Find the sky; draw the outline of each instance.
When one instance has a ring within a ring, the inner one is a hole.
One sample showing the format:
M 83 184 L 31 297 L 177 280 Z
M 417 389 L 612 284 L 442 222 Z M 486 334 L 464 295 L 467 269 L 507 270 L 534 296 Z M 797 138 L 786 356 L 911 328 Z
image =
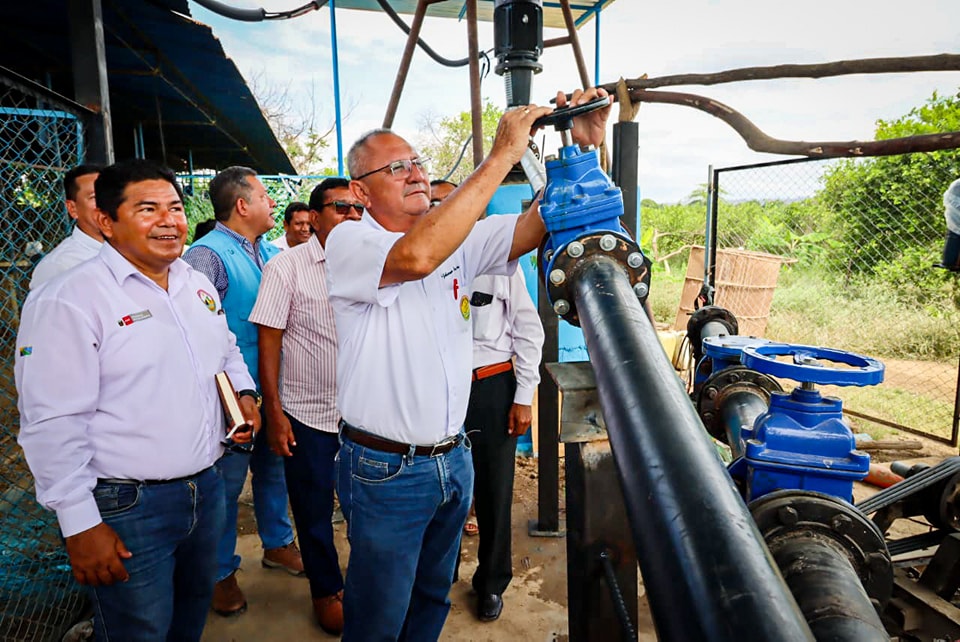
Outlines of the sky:
M 960 53 L 960 2 L 956 0 L 808 0 L 799 4 L 764 0 L 614 0 L 600 15 L 599 82 L 685 73 L 708 73 L 749 66 L 822 63 L 848 59 Z M 934 91 L 946 96 L 960 90 L 960 72 L 926 72 L 740 82 L 722 85 L 664 88 L 707 96 L 735 108 L 770 136 L 795 141 L 872 140 L 877 119 L 894 120 L 927 100 Z M 329 7 L 294 20 L 246 23 L 225 19 L 190 1 L 192 17 L 210 26 L 246 79 L 259 73 L 288 88 L 298 105 L 307 106 L 311 86 L 315 88 L 317 120 L 322 126 L 332 125 L 335 113 Z M 776 160 L 785 157 L 753 152 L 727 124 L 701 111 L 677 105 L 643 104 L 637 117 L 640 132 L 639 185 L 641 196 L 662 203 L 679 202 L 707 181 L 709 166 L 722 167 Z M 381 125 L 407 37 L 384 13 L 336 9 L 344 154 L 359 134 Z M 469 81 L 466 67 L 447 69 L 418 49 L 414 56 L 392 129 L 414 142 L 421 137 L 425 121 L 469 111 Z M 532 102 L 545 105 L 559 90 L 569 91 L 580 85 L 571 48 L 557 47 L 546 50 L 540 60 L 545 70 L 534 79 Z M 465 21 L 427 18 L 420 36 L 445 58 L 463 58 L 468 53 Z M 222 0 L 234 6 L 280 11 L 303 5 L 306 0 Z M 578 31 L 582 49 L 593 81 L 597 41 L 593 20 Z M 482 95 L 501 108 L 505 104 L 503 79 L 491 72 L 482 82 Z M 479 23 L 479 49 L 493 48 L 493 23 Z M 552 134 L 544 146 L 546 153 L 555 153 L 560 140 Z M 544 29 L 544 39 L 565 35 L 562 30 Z M 329 162 L 335 167 L 336 143 L 331 136 Z

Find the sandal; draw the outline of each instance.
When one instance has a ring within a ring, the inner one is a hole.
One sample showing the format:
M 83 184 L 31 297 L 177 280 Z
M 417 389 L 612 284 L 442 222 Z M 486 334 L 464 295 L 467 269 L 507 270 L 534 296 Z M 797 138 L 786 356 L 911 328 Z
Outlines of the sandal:
M 463 533 L 467 536 L 475 536 L 479 534 L 479 530 L 477 521 L 476 517 L 471 515 L 467 519 L 463 527 Z

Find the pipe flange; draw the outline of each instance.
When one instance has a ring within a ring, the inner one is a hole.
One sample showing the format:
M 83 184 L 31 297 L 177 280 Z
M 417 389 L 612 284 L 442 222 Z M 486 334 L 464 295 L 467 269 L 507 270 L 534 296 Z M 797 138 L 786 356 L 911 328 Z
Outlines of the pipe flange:
M 579 327 L 579 322 L 572 285 L 572 278 L 578 266 L 584 261 L 594 256 L 606 256 L 617 262 L 626 272 L 631 287 L 642 305 L 649 293 L 651 270 L 651 261 L 642 252 L 636 242 L 624 234 L 607 231 L 601 231 L 577 238 L 556 251 L 549 266 L 550 279 L 545 280 L 550 301 L 569 301 L 569 307 L 560 316 L 569 323 Z
M 694 354 L 702 357 L 702 331 L 705 325 L 712 322 L 719 322 L 727 327 L 729 335 L 738 335 L 738 323 L 736 317 L 728 310 L 719 306 L 712 305 L 702 307 L 695 311 L 688 320 L 687 327 L 687 338 Z
M 939 515 L 940 526 L 951 529 L 955 531 L 960 531 L 960 472 L 949 479 L 945 485 L 940 497 L 939 508 Z
M 722 413 L 718 412 L 728 398 L 735 393 L 747 392 L 762 398 L 765 404 L 769 405 L 770 393 L 783 391 L 782 386 L 770 376 L 742 366 L 733 366 L 719 371 L 711 375 L 700 389 L 697 401 L 698 412 L 709 434 L 716 439 L 726 443 L 726 432 L 722 417 Z
M 869 597 L 880 613 L 891 597 L 893 582 L 893 565 L 882 534 L 877 526 L 851 504 L 832 496 L 811 491 L 781 490 L 766 495 L 752 502 L 748 506 L 769 549 L 773 555 L 783 543 L 805 538 L 814 538 L 837 545 L 846 555 Z

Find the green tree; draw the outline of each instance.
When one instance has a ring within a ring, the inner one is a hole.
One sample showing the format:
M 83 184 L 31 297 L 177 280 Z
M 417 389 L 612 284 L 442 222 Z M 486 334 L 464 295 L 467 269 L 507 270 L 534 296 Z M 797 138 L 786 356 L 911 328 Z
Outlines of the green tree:
M 472 120 L 470 111 L 464 111 L 454 116 L 441 118 L 433 114 L 426 115 L 422 120 L 418 140 L 419 151 L 422 155 L 431 159 L 431 178 L 441 178 L 454 170 L 448 179 L 460 184 L 474 169 L 472 154 L 472 142 L 467 144 L 472 134 Z M 488 154 L 491 148 L 498 124 L 503 112 L 489 101 L 485 101 L 482 111 L 482 124 L 484 157 Z
M 842 161 L 825 174 L 825 186 L 820 195 L 825 205 L 835 212 L 842 264 L 847 272 L 873 274 L 881 267 L 890 274 L 889 264 L 904 257 L 915 263 L 918 251 L 932 260 L 942 242 L 942 194 L 951 181 L 960 175 L 960 154 L 955 149 L 931 152 Z M 935 93 L 926 103 L 894 121 L 877 121 L 876 138 L 883 139 L 960 130 L 960 95 L 942 97 Z

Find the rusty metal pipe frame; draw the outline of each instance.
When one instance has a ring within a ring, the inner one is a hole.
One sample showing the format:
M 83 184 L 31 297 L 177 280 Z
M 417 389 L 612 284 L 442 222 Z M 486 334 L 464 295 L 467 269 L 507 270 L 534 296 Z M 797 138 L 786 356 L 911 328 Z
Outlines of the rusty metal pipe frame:
M 812 634 L 776 567 L 751 516 L 718 458 L 697 416 L 621 266 L 605 256 L 591 256 L 578 266 L 573 277 L 574 295 L 591 360 L 641 570 L 658 636 L 666 640 L 710 640 L 714 642 L 753 640 L 813 640 Z
M 419 0 L 415 12 L 408 37 L 385 114 L 382 126 L 388 129 L 392 127 L 409 68 L 428 6 L 428 0 Z

